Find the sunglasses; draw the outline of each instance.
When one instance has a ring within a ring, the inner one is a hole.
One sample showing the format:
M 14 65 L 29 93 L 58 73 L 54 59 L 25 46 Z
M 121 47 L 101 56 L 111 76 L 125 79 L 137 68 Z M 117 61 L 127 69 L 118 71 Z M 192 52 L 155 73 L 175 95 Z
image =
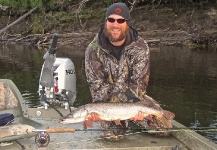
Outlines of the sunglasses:
M 107 21 L 111 23 L 114 23 L 116 19 L 117 23 L 121 24 L 125 22 L 126 21 L 128 20 L 124 19 L 119 18 L 121 19 L 108 18 L 107 17 Z

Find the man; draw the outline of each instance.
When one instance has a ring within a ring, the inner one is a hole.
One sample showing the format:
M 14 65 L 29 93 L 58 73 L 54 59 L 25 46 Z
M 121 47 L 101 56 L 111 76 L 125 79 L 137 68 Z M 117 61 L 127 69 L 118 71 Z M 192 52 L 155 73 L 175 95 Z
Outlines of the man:
M 114 3 L 107 9 L 104 28 L 100 29 L 97 35 L 87 48 L 85 54 L 85 68 L 87 80 L 89 84 L 93 102 L 132 102 L 145 101 L 147 100 L 146 93 L 146 89 L 148 85 L 150 70 L 150 53 L 149 48 L 147 42 L 142 39 L 138 34 L 136 30 L 131 26 L 131 18 L 129 10 L 125 3 Z M 113 122 L 102 122 L 101 125 L 104 128 L 112 128 L 116 126 Z M 144 115 L 140 112 L 138 112 L 138 115 L 131 119 L 135 121 L 144 120 Z M 98 121 L 101 119 L 97 117 L 98 116 L 93 114 L 89 119 L 93 121 Z M 127 127 L 126 122 L 121 121 L 123 127 Z M 117 133 L 113 132 L 113 134 L 122 134 L 125 132 L 118 132 Z M 112 136 L 112 133 L 107 134 Z

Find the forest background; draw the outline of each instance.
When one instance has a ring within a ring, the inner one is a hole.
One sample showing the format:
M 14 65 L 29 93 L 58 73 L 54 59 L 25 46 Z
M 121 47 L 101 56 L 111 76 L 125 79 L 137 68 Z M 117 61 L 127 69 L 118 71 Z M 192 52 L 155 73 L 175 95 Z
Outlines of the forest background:
M 59 44 L 65 45 L 80 44 L 88 44 L 95 35 L 99 29 L 104 23 L 106 10 L 113 2 L 125 2 L 130 9 L 133 20 L 133 26 L 138 30 L 139 34 L 151 44 L 155 45 L 160 43 L 170 45 L 185 45 L 191 47 L 216 47 L 217 31 L 217 0 L 0 0 L 0 40 L 3 41 L 21 43 L 30 43 L 37 46 L 45 46 L 50 44 L 53 33 L 58 32 L 60 36 Z

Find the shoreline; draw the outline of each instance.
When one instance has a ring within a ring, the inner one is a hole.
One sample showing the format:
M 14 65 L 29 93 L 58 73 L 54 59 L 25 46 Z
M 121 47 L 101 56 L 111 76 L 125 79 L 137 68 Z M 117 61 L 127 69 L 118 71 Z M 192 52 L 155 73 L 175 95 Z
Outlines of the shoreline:
M 190 48 L 203 48 L 210 47 L 216 49 L 217 47 L 216 40 L 217 42 L 217 31 L 215 30 L 200 31 L 195 33 L 189 33 L 185 31 L 177 30 L 179 31 L 161 30 L 155 30 L 153 31 L 138 31 L 139 35 L 151 46 L 163 45 L 172 46 L 186 46 Z M 31 45 L 38 47 L 38 48 L 43 47 L 49 47 L 50 44 L 52 39 L 53 33 L 47 33 L 45 34 L 33 34 L 25 36 L 18 34 L 11 35 L 7 34 L 3 35 L 1 39 L 0 40 L 1 43 L 22 44 Z M 92 41 L 94 37 L 97 33 L 91 32 L 83 32 L 61 33 L 62 32 L 58 33 L 59 37 L 58 38 L 58 46 L 78 46 L 86 44 L 87 45 Z

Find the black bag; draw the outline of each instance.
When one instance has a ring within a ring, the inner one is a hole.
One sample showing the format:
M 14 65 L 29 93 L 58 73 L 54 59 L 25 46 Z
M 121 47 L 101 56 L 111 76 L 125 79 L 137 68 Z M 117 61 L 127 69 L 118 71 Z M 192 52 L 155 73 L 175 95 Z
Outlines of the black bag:
M 7 124 L 13 122 L 14 118 L 14 115 L 10 113 L 3 113 L 5 114 L 0 114 L 0 126 L 6 125 Z

